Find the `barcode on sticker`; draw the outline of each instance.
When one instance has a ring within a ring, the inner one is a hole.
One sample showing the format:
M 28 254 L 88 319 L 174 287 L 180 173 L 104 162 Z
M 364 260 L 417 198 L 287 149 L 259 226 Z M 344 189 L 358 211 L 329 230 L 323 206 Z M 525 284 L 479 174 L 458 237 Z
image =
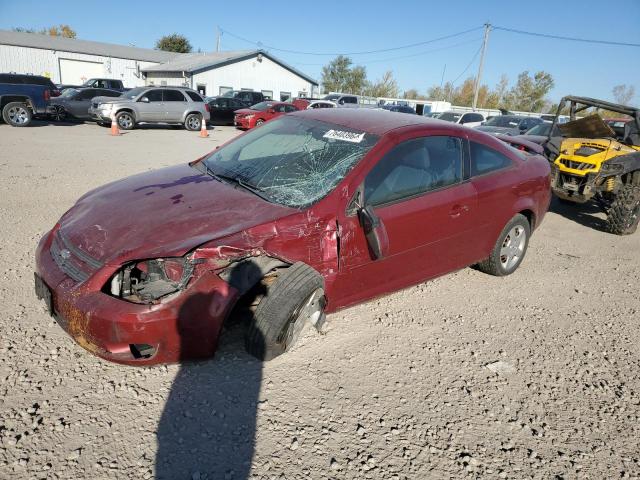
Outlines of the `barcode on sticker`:
M 361 143 L 366 133 L 360 133 L 360 134 L 352 132 L 343 131 L 335 130 L 330 130 L 323 135 L 324 139 L 325 138 L 345 141 L 355 143 Z

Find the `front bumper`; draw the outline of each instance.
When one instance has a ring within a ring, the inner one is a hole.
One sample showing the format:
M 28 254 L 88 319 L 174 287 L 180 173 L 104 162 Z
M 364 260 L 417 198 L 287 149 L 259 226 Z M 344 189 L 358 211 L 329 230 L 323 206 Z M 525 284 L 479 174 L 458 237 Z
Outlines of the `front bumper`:
M 253 118 L 247 119 L 249 118 L 243 117 L 236 117 L 234 120 L 234 124 L 237 128 L 246 129 L 251 129 L 252 127 L 252 122 Z
M 36 272 L 42 279 L 51 292 L 52 315 L 64 330 L 81 346 L 90 352 L 109 361 L 130 365 L 147 365 L 208 358 L 214 355 L 223 322 L 237 299 L 237 291 L 212 272 L 205 273 L 192 280 L 185 290 L 164 302 L 152 305 L 132 303 L 109 295 L 101 291 L 101 272 L 96 272 L 84 282 L 77 282 L 65 275 L 52 258 L 50 251 L 52 236 L 51 231 L 41 240 L 36 252 Z
M 92 106 L 88 110 L 89 116 L 92 120 L 103 122 L 111 122 L 111 114 L 112 110 L 99 109 Z

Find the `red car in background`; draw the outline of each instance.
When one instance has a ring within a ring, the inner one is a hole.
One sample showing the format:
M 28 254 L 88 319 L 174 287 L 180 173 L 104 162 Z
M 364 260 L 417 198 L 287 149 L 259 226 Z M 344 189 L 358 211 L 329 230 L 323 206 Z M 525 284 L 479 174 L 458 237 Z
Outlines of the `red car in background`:
M 260 359 L 270 359 L 290 349 L 307 321 L 320 330 L 326 314 L 471 265 L 494 276 L 510 275 L 521 265 L 531 233 L 541 224 L 551 199 L 549 162 L 542 156 L 518 150 L 488 134 L 451 123 L 376 110 L 328 108 L 302 111 L 280 118 L 240 136 L 194 162 L 146 172 L 105 185 L 83 195 L 41 240 L 36 251 L 35 291 L 64 330 L 88 351 L 108 360 L 131 365 L 144 365 L 213 356 L 224 321 L 236 315 L 249 315 L 245 341 L 247 351 Z M 135 215 L 117 215 L 124 205 L 135 205 Z
M 266 101 L 254 105 L 248 108 L 235 111 L 234 123 L 237 128 L 242 129 L 250 129 L 260 125 L 267 121 L 285 114 L 299 110 L 300 109 L 290 103 Z

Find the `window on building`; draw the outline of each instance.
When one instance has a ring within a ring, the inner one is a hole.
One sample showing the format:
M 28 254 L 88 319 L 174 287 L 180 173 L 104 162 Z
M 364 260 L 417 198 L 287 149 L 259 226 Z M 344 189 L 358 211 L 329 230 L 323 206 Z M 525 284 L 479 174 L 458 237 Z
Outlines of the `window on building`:
M 224 86 L 220 86 L 219 89 L 219 95 L 221 96 L 233 90 L 233 88 L 231 87 Z
M 280 101 L 284 102 L 289 100 L 291 97 L 291 92 L 282 92 L 281 90 L 280 95 Z
M 445 136 L 433 136 L 420 138 L 406 141 L 395 147 L 382 158 L 369 173 L 365 180 L 365 199 L 368 204 L 375 206 L 392 202 L 424 193 L 428 191 L 452 185 L 460 182 L 462 175 L 462 143 L 460 138 Z
M 160 82 L 161 86 L 167 86 L 167 81 L 165 80 L 163 80 Z
M 184 96 L 181 91 L 175 90 L 171 90 L 169 89 L 164 91 L 164 101 L 167 102 L 185 102 L 186 100 Z
M 308 93 L 305 91 L 299 91 L 298 93 L 298 97 L 301 98 L 306 98 L 308 97 Z
M 239 90 L 249 92 L 253 92 L 253 89 L 249 88 L 242 88 Z
M 201 94 L 202 96 L 206 96 L 206 85 L 200 84 L 198 84 L 197 87 L 197 92 Z
M 493 149 L 484 145 L 474 142 L 470 142 L 471 158 L 471 172 L 472 176 L 480 175 L 504 168 L 508 167 L 512 163 L 509 158 Z
M 269 100 L 273 99 L 273 91 L 269 90 L 262 90 L 261 92 L 265 100 Z

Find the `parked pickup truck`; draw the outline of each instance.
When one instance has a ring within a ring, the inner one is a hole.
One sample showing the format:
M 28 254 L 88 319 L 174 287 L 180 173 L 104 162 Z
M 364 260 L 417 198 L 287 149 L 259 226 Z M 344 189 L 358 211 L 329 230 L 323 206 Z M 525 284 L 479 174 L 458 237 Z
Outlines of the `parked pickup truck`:
M 125 88 L 122 81 L 117 79 L 97 78 L 91 78 L 83 83 L 82 85 L 76 85 L 64 84 L 58 85 L 60 90 L 67 88 L 74 88 L 87 87 L 105 89 L 114 90 L 123 92 L 129 90 L 129 88 Z
M 47 110 L 51 96 L 51 86 L 39 80 L 46 77 L 31 76 L 12 74 L 0 74 L 0 110 L 2 113 L 2 118 L 7 124 L 17 127 L 23 127 L 30 124 L 33 116 L 45 114 Z

